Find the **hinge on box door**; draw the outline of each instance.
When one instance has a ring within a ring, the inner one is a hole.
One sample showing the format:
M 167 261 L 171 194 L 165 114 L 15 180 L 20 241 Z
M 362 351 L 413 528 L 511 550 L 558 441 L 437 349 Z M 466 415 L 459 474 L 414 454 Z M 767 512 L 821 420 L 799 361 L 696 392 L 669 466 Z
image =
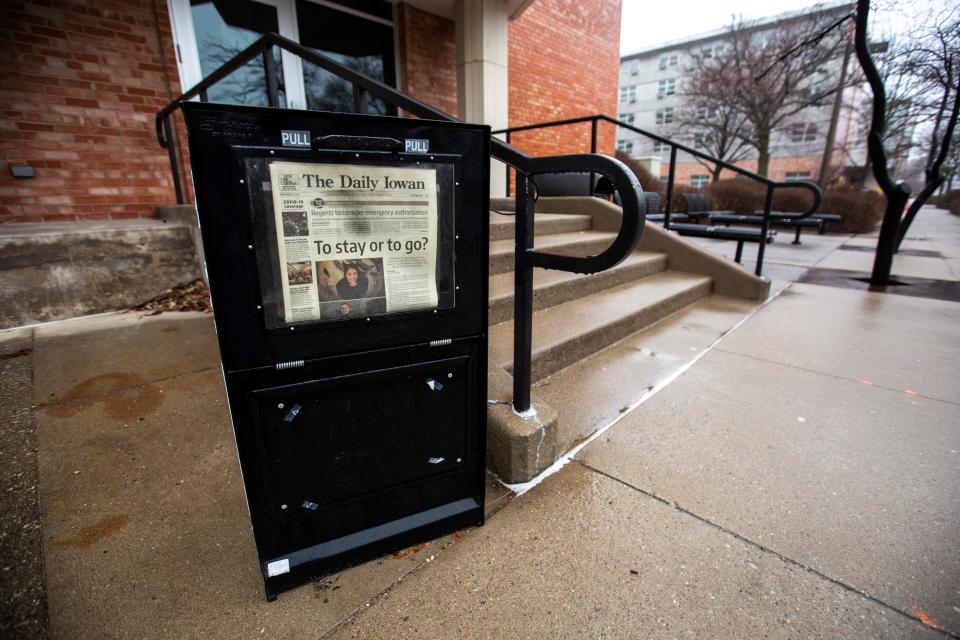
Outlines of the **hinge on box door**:
M 448 338 L 449 339 L 444 339 L 434 340 L 429 343 L 429 346 L 432 347 L 446 346 L 452 344 L 452 339 Z
M 305 360 L 298 360 L 294 361 L 283 362 L 275 364 L 275 369 L 279 371 L 279 370 L 283 370 L 303 367 L 305 364 Z

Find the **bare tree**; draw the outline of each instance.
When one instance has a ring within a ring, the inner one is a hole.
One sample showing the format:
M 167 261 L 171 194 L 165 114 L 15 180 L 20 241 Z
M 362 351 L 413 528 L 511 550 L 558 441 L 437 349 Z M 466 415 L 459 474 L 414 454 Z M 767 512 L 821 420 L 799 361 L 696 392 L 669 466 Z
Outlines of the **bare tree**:
M 912 164 L 909 160 L 911 152 L 920 144 L 916 132 L 930 121 L 929 98 L 909 72 L 905 72 L 909 44 L 894 40 L 881 46 L 870 47 L 878 71 L 885 88 L 887 128 L 882 132 L 883 146 L 887 156 L 895 161 L 893 180 L 902 179 L 910 171 Z M 873 102 L 872 96 L 864 95 L 858 110 L 858 120 L 865 126 L 870 122 Z M 862 166 L 862 181 L 870 174 L 869 152 Z
M 830 65 L 843 54 L 845 29 L 838 29 L 846 19 L 846 8 L 789 18 L 773 28 L 761 27 L 741 21 L 735 22 L 728 31 L 724 53 L 698 68 L 687 85 L 688 94 L 717 106 L 724 104 L 737 114 L 744 126 L 734 125 L 739 139 L 757 151 L 758 157 L 758 174 L 767 175 L 771 150 L 775 133 L 787 128 L 793 118 L 808 108 L 826 106 L 839 86 L 830 70 Z
M 896 244 L 897 249 L 920 209 L 944 182 L 943 167 L 948 160 L 960 113 L 960 7 L 955 6 L 934 14 L 928 24 L 914 32 L 911 38 L 912 44 L 906 52 L 901 67 L 901 73 L 917 82 L 917 95 L 927 97 L 926 107 L 931 121 L 928 146 L 926 150 L 925 183 L 908 209 L 905 219 L 899 225 Z
M 729 79 L 738 73 L 733 67 L 735 62 L 732 56 L 714 56 L 712 48 L 709 58 L 702 54 L 694 55 L 690 75 L 682 86 L 680 94 L 684 100 L 677 117 L 674 135 L 689 140 L 692 146 L 724 161 L 732 162 L 746 157 L 751 146 L 749 142 L 751 127 L 739 105 L 729 100 L 716 100 L 727 90 Z M 720 165 L 697 158 L 698 162 L 710 171 L 713 183 L 718 180 L 722 169 Z

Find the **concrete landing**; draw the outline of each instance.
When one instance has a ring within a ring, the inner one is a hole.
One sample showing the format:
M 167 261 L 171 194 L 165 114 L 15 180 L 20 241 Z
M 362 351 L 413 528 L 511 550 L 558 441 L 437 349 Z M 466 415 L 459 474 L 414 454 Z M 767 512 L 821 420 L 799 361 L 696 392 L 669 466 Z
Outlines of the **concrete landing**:
M 112 220 L 74 223 L 24 223 L 0 225 L 0 329 L 123 309 L 161 293 L 166 289 L 196 279 L 200 274 L 191 227 L 183 224 L 167 224 L 160 220 Z

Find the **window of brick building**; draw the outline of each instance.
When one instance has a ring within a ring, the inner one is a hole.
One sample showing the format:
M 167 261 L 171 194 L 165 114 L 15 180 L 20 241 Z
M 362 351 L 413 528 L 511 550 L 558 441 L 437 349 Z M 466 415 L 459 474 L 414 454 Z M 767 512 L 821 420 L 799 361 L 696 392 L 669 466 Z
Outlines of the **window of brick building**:
M 657 125 L 669 124 L 673 123 L 674 119 L 674 108 L 670 107 L 665 108 L 657 110 L 655 114 L 656 122 Z
M 622 113 L 618 115 L 618 120 L 627 124 L 633 125 L 635 120 L 635 113 Z
M 811 171 L 797 171 L 795 172 L 786 172 L 785 177 L 785 181 L 794 181 L 809 180 L 811 177 Z
M 710 181 L 710 175 L 692 175 L 690 181 L 691 186 L 695 188 L 703 188 L 709 185 Z
M 633 152 L 634 146 L 634 142 L 625 140 L 618 140 L 616 146 L 616 150 L 622 152 L 629 154 Z
M 635 102 L 636 98 L 636 85 L 628 85 L 620 88 L 620 102 Z
M 676 79 L 667 79 L 665 80 L 659 80 L 658 86 L 657 97 L 662 98 L 676 94 Z
M 668 67 L 675 66 L 678 64 L 679 57 L 677 53 L 673 53 L 669 54 L 662 55 L 659 61 L 659 67 L 662 71 L 668 68 Z
M 818 129 L 816 123 L 796 123 L 790 126 L 790 136 L 791 142 L 797 143 L 804 142 L 811 142 L 816 140 Z

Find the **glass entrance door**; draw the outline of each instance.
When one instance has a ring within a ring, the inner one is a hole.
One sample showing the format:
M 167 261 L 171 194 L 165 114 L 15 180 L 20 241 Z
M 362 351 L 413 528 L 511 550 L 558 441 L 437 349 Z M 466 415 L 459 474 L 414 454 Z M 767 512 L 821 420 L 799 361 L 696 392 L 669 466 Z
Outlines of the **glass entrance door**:
M 302 0 L 297 2 L 297 24 L 301 44 L 327 56 L 356 71 L 392 86 L 396 86 L 395 75 L 394 44 L 391 8 L 387 3 L 367 3 L 367 7 L 381 15 L 365 14 L 347 11 L 347 7 Z M 317 66 L 304 60 L 303 69 L 306 106 L 310 110 L 353 111 L 353 96 L 350 84 Z M 383 115 L 396 113 L 379 99 L 370 99 L 368 113 Z
M 206 77 L 259 38 L 265 32 L 280 33 L 277 7 L 250 0 L 190 0 L 190 10 L 196 42 L 201 76 Z M 263 63 L 259 60 L 252 60 L 209 89 L 208 96 L 209 101 L 256 106 L 268 106 L 268 98 Z M 279 48 L 275 48 L 274 59 L 278 61 L 277 77 L 280 82 L 279 98 L 280 106 L 286 106 L 285 92 Z
M 392 86 L 396 85 L 392 4 L 371 0 L 169 0 L 183 90 L 192 87 L 267 32 L 274 32 L 328 56 L 349 67 Z M 275 47 L 280 107 L 347 112 L 353 111 L 353 96 L 350 84 L 319 67 Z M 260 58 L 249 62 L 212 87 L 207 95 L 209 101 L 260 106 L 268 106 L 267 85 L 262 62 Z M 370 99 L 368 113 L 391 114 L 396 111 L 378 99 Z

